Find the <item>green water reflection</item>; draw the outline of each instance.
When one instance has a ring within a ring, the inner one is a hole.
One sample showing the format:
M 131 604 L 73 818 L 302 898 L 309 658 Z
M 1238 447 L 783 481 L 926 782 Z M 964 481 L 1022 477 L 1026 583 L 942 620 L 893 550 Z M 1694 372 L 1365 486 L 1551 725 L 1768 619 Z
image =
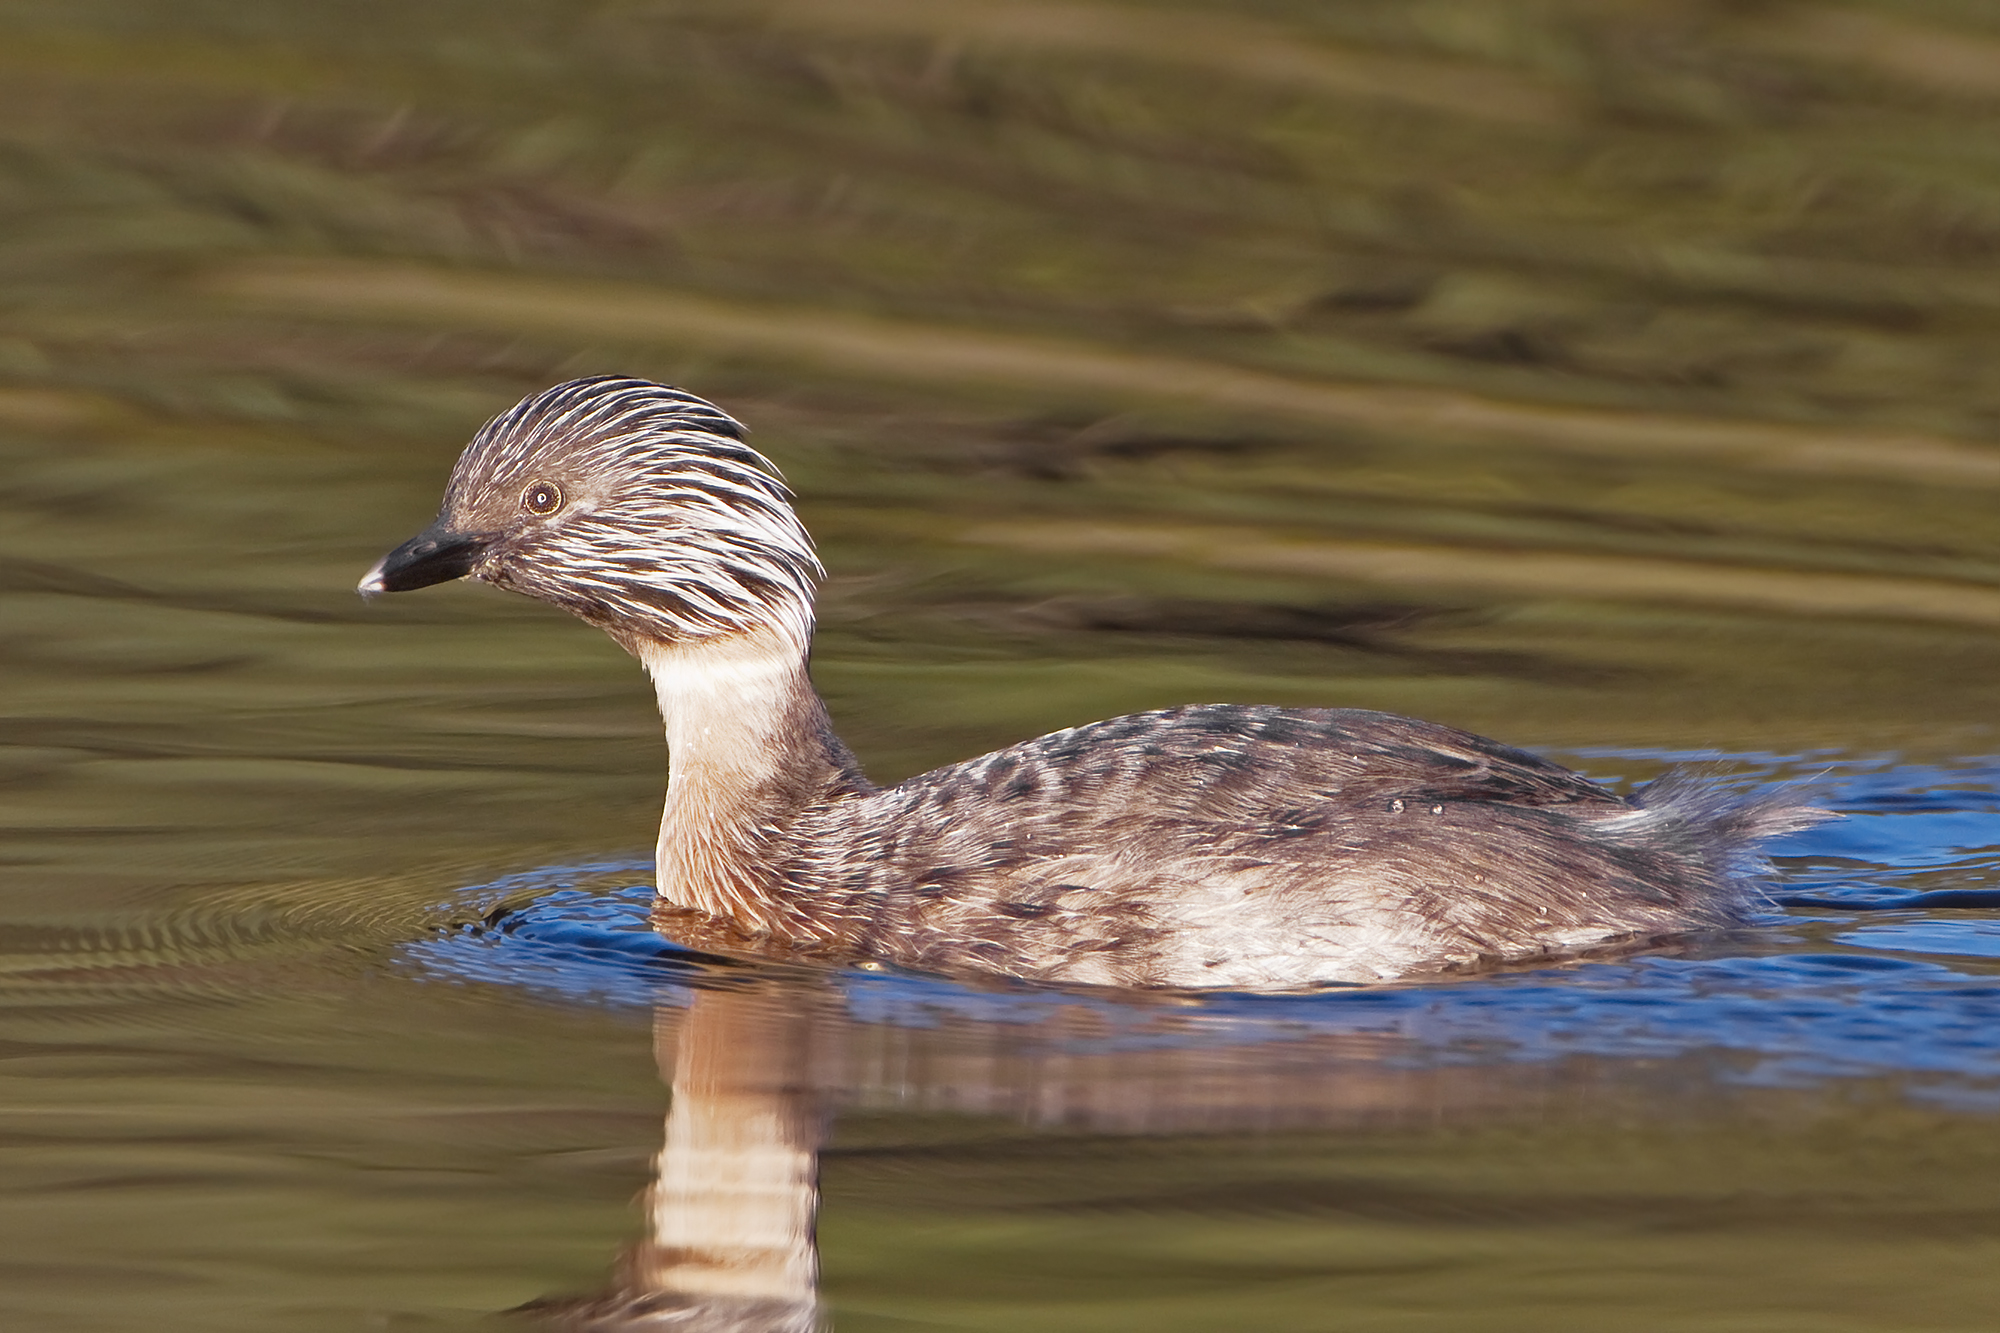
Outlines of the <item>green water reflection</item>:
M 0 1324 L 46 1330 L 454 1327 L 553 1293 L 592 1291 L 637 1237 L 666 1104 L 647 1017 L 411 976 L 394 950 L 448 921 L 452 890 L 525 867 L 644 853 L 665 765 L 640 673 L 602 637 L 541 608 L 468 587 L 364 607 L 349 591 L 362 569 L 427 517 L 450 459 L 483 417 L 557 378 L 612 368 L 677 381 L 726 404 L 791 476 L 831 569 L 815 671 L 845 734 L 881 781 L 1082 719 L 1207 698 L 1411 711 L 1536 747 L 1833 754 L 1990 755 L 2000 686 L 2000 380 L 2000 31 L 1977 5 L 1827 5 L 911 3 L 0 2 L 0 1126 Z M 824 1290 L 841 1328 L 1983 1329 L 1999 1301 L 2000 1169 L 1989 1119 L 1912 1107 L 1891 1078 L 1784 1092 L 1728 1089 L 1708 1067 L 1666 1060 L 1392 1074 L 1374 1052 L 1326 1052 L 1342 1093 L 1246 1057 L 1222 1073 L 1320 1114 L 1191 1125 L 875 1102 L 842 1113 L 822 1161 Z

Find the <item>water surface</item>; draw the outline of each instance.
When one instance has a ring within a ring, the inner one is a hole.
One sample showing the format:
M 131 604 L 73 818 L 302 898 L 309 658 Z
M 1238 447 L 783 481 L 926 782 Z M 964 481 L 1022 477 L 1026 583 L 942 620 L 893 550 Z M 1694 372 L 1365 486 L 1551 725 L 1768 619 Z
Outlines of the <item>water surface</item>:
M 457 4 L 0 4 L 0 1109 L 0 1324 L 40 1330 L 324 1330 L 599 1319 L 706 1286 L 707 1318 L 867 1329 L 1987 1330 L 2000 1303 L 1997 712 L 2000 708 L 1995 100 L 1991 19 L 1964 6 L 1348 5 Z M 1626 786 L 1696 761 L 1730 784 L 1803 783 L 1847 818 L 1779 843 L 1771 911 L 1751 928 L 1620 956 L 1439 983 L 1293 996 L 1109 997 L 704 959 L 648 930 L 644 881 L 665 766 L 646 682 L 604 638 L 545 609 L 465 586 L 361 604 L 354 579 L 430 516 L 449 460 L 485 416 L 560 378 L 604 369 L 672 379 L 729 405 L 791 477 L 830 567 L 814 671 L 845 734 L 879 781 L 1091 718 L 1202 699 L 1383 707 L 1499 735 Z M 688 1239 L 736 1254 L 754 1284 L 718 1293 Z

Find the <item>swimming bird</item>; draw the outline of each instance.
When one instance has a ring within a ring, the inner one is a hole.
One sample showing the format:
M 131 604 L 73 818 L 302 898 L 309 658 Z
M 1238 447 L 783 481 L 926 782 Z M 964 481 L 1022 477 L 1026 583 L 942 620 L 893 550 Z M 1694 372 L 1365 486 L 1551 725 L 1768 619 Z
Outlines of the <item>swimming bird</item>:
M 1782 796 L 1735 796 L 1673 773 L 1627 798 L 1539 756 L 1443 725 L 1370 711 L 1221 704 L 1176 707 L 1077 726 L 878 789 L 837 735 L 807 672 L 820 562 L 778 473 L 723 410 L 676 387 L 606 375 L 572 381 L 531 396 L 482 427 L 454 465 L 436 521 L 383 558 L 358 585 L 369 595 L 470 577 L 556 605 L 603 630 L 641 662 L 655 686 L 670 758 L 656 857 L 660 899 L 779 945 L 924 971 L 1119 988 L 1286 990 L 1390 980 L 1577 953 L 1743 923 L 1758 901 L 1759 840 L 1815 823 L 1823 813 Z

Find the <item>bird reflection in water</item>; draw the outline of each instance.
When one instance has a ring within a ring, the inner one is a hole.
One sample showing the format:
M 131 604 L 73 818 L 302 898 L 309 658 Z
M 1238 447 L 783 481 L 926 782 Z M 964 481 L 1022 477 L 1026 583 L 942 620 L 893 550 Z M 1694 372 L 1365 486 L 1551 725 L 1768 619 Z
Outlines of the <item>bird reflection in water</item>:
M 671 1096 L 654 1180 L 645 1194 L 646 1238 L 626 1251 L 613 1290 L 582 1299 L 537 1301 L 522 1312 L 545 1315 L 551 1327 L 568 1330 L 684 1329 L 692 1333 L 804 1333 L 825 1327 L 818 1299 L 818 1162 L 839 1090 L 841 1052 L 838 992 L 823 975 L 732 975 L 729 968 L 688 987 L 686 1006 L 663 1005 L 655 1010 L 654 1055 Z M 770 953 L 770 946 L 709 919 L 663 909 L 654 924 L 677 942 L 724 957 Z
M 663 1011 L 656 1022 L 656 1050 L 673 1093 L 657 1175 L 647 1202 L 649 1237 L 630 1257 L 630 1281 L 643 1292 L 705 1308 L 704 1328 L 808 1329 L 815 1326 L 818 1263 L 814 1234 L 818 1195 L 818 1156 L 829 1122 L 831 1089 L 822 1077 L 832 1053 L 822 1041 L 837 1031 L 822 1012 L 826 996 L 815 988 L 787 995 L 725 990 L 697 991 L 685 1012 Z
M 1400 1038 L 1249 1025 L 1239 1040 L 1200 1005 L 1182 998 L 1064 999 L 1046 993 L 992 994 L 989 1014 L 957 1010 L 914 1023 L 857 1018 L 845 987 L 858 976 L 786 956 L 747 962 L 759 943 L 675 913 L 661 924 L 691 949 L 734 957 L 694 979 L 655 1011 L 655 1054 L 672 1095 L 655 1176 L 645 1195 L 646 1236 L 624 1254 L 611 1289 L 588 1296 L 539 1300 L 520 1310 L 562 1330 L 686 1330 L 704 1333 L 806 1333 L 831 1326 L 818 1297 L 819 1158 L 840 1106 L 1004 1116 L 1036 1126 L 1121 1135 L 1188 1135 L 1370 1127 L 1504 1111 L 1536 1101 L 1547 1072 L 1520 1065 L 1423 1067 L 1395 1062 Z

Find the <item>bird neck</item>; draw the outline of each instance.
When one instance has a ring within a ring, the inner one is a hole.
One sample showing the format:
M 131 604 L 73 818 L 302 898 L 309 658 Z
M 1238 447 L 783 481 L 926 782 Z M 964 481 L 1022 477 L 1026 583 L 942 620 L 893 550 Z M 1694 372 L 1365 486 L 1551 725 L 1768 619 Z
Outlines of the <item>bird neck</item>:
M 642 642 L 635 649 L 655 684 L 669 749 L 669 777 L 656 863 L 659 895 L 674 904 L 730 919 L 755 932 L 795 934 L 797 910 L 784 898 L 780 866 L 788 833 L 800 814 L 834 799 L 870 789 L 856 762 L 834 733 L 826 710 L 809 679 L 803 647 L 776 629 L 758 629 L 723 637 L 678 643 Z

